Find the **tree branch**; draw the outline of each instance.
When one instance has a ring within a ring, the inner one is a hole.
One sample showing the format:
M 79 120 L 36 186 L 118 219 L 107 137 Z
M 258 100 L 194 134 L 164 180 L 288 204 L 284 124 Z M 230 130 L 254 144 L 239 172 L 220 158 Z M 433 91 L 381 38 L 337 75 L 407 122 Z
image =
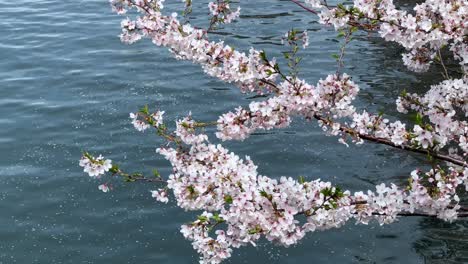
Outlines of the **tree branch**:
M 345 126 L 341 126 L 340 129 L 343 132 L 352 136 L 356 136 L 362 139 L 373 142 L 412 152 L 419 153 L 427 155 L 430 155 L 435 158 L 441 160 L 449 162 L 463 167 L 467 167 L 468 165 L 466 161 L 460 160 L 454 158 L 449 156 L 431 152 L 428 150 L 416 148 L 410 146 L 404 145 L 397 145 L 389 140 L 376 137 L 369 135 L 359 133 L 354 130 L 350 128 Z M 326 125 L 330 121 L 325 118 L 318 114 L 314 114 L 314 118 L 325 123 Z
M 318 15 L 318 12 L 310 8 L 309 8 L 297 0 L 289 0 L 291 1 L 305 10 L 311 13 Z

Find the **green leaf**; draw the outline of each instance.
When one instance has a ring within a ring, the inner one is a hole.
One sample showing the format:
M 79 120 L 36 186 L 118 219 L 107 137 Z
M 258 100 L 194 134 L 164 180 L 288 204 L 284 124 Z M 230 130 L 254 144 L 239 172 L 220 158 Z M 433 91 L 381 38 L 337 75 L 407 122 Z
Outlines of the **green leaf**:
M 117 164 L 113 164 L 111 168 L 110 167 L 110 172 L 113 173 L 118 173 L 119 171 L 119 166 Z
M 201 215 L 197 217 L 198 220 L 202 222 L 208 222 L 209 220 L 210 219 L 206 216 Z
M 153 172 L 152 170 L 154 177 L 160 178 L 161 176 L 158 170 L 157 169 L 153 169 Z
M 401 91 L 401 96 L 404 97 L 408 96 L 407 95 L 407 93 L 406 89 L 403 89 L 402 93 Z
M 262 228 L 261 230 L 260 226 L 257 225 L 255 228 L 249 230 L 248 233 L 252 235 L 255 234 L 262 232 Z
M 265 53 L 265 51 L 261 51 L 259 55 L 260 55 L 260 57 L 263 61 L 267 61 L 266 51 Z
M 326 189 L 322 189 L 321 192 L 324 196 L 329 197 L 333 195 L 332 189 L 330 188 L 324 188 Z
M 307 181 L 305 181 L 305 177 L 304 176 L 300 176 L 299 179 L 299 183 L 303 184 Z
M 421 114 L 419 113 L 417 113 L 415 117 L 415 120 L 414 120 L 417 125 L 423 126 L 423 118 Z
M 335 193 L 334 191 L 333 197 L 337 198 L 341 198 L 344 197 L 344 193 L 341 189 L 340 187 L 335 187 Z
M 279 66 L 277 62 L 274 66 L 275 71 L 279 72 L 280 70 L 279 71 Z
M 228 195 L 224 196 L 224 199 L 225 203 L 230 204 L 234 203 L 233 202 L 233 200 L 232 196 Z
M 248 232 L 248 234 L 252 235 L 257 233 L 257 230 L 255 229 L 250 229 Z
M 149 110 L 148 105 L 145 105 L 144 107 L 140 109 L 140 112 L 144 114 L 149 115 Z
M 221 217 L 220 218 L 219 214 L 215 214 L 214 213 L 213 218 L 217 223 L 222 223 L 226 221 Z
M 195 194 L 195 189 L 193 185 L 191 185 L 187 187 L 187 189 L 191 195 Z
M 188 123 L 184 122 L 181 123 L 182 127 L 183 127 L 187 129 L 191 127 L 190 126 Z

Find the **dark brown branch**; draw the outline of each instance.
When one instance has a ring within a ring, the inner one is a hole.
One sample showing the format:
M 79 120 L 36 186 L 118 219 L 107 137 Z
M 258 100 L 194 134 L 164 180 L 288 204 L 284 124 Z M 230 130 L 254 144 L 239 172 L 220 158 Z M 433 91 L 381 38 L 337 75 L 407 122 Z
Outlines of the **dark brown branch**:
M 354 201 L 349 204 L 353 205 L 366 205 L 367 203 L 367 201 Z M 461 207 L 457 210 L 460 212 L 467 212 L 468 214 L 468 207 L 466 207 L 462 205 L 460 205 Z M 447 207 L 448 209 L 452 209 L 455 207 L 452 205 L 448 205 Z M 404 202 L 405 204 L 409 204 L 409 202 L 405 200 Z
M 412 152 L 428 155 L 431 155 L 433 158 L 449 162 L 463 167 L 468 167 L 468 162 L 454 158 L 447 155 L 440 154 L 431 152 L 427 150 L 415 148 L 410 146 L 404 145 L 397 145 L 390 141 L 385 139 L 379 138 L 372 136 L 359 133 L 352 129 L 348 127 L 341 126 L 340 129 L 343 132 L 352 136 L 356 136 L 362 139 L 373 142 Z M 279 89 L 275 83 L 262 79 L 260 81 L 269 85 L 275 90 L 278 95 Z M 329 122 L 330 121 L 318 114 L 314 114 L 314 118 L 318 120 L 323 122 L 328 125 Z
M 355 20 L 355 17 L 350 17 L 350 20 L 346 22 L 348 25 L 352 26 L 357 27 L 367 32 L 375 31 L 376 27 L 374 24 L 364 23 L 359 23 L 361 22 Z M 390 24 L 396 26 L 400 29 L 405 30 L 409 29 L 408 28 L 401 25 L 402 24 L 395 23 L 392 21 L 387 21 L 380 18 L 373 18 L 368 16 L 364 14 L 360 14 L 360 18 L 366 19 L 368 20 L 377 22 Z M 307 11 L 316 15 L 318 15 L 318 11 L 317 11 L 313 9 L 309 8 L 297 0 L 289 0 L 294 3 L 303 9 Z M 330 10 L 334 8 L 336 8 L 336 6 L 329 6 L 325 0 L 324 7 L 325 7 Z M 445 33 L 449 33 L 443 29 L 439 29 L 441 30 Z
M 413 213 L 407 212 L 403 212 L 405 213 L 400 213 L 396 214 L 399 216 L 410 217 L 428 217 L 437 218 L 437 215 L 417 212 Z M 468 207 L 463 207 L 463 206 L 457 210 L 457 215 L 459 218 L 463 218 L 468 217 Z M 352 202 L 351 205 L 364 205 L 368 203 L 365 201 L 355 201 L 357 202 Z M 386 216 L 386 214 L 384 214 L 375 212 L 371 215 L 378 216 Z M 455 207 L 450 205 L 446 208 L 451 209 Z M 409 203 L 406 200 L 405 203 Z
M 409 217 L 426 217 L 437 218 L 437 215 L 432 214 L 416 213 L 399 213 L 398 216 Z M 459 213 L 457 214 L 458 218 L 463 218 L 468 217 L 468 213 Z M 386 216 L 386 214 L 374 213 L 371 215 L 378 216 Z
M 265 79 L 261 79 L 260 82 L 271 87 L 273 92 L 277 94 L 281 91 L 280 90 L 275 83 L 274 83 L 270 81 Z
M 317 15 L 318 13 L 318 12 L 310 8 L 309 8 L 297 0 L 289 0 L 293 2 L 294 2 L 294 3 L 302 8 L 307 11 Z
M 380 138 L 365 134 L 361 134 L 350 128 L 345 126 L 340 126 L 340 130 L 345 133 L 365 140 L 381 144 L 408 151 L 422 154 L 429 155 L 437 159 L 449 162 L 463 167 L 467 167 L 468 165 L 466 161 L 456 159 L 452 157 L 445 155 L 434 153 L 428 150 L 416 148 L 410 146 L 404 145 L 397 145 L 389 140 Z M 314 118 L 327 124 L 330 121 L 323 117 L 318 114 L 314 114 Z

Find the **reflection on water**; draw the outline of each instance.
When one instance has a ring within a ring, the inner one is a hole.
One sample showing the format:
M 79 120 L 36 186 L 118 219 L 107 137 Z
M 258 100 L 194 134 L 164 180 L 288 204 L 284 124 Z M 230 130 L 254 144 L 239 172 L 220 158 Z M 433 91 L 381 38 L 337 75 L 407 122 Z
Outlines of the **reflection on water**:
M 451 224 L 445 223 L 440 221 L 428 219 L 423 219 L 420 224 L 420 229 L 424 230 L 424 234 L 419 240 L 414 243 L 414 246 L 417 252 L 422 255 L 426 262 L 427 263 L 468 263 L 468 240 L 467 236 L 468 232 L 468 223 L 465 221 L 461 221 Z
M 163 108 L 168 113 L 167 120 L 175 119 L 191 111 L 196 118 L 208 121 L 227 111 L 250 102 L 252 95 L 242 95 L 232 86 L 203 75 L 200 68 L 187 62 L 176 61 L 164 50 L 155 48 L 148 40 L 129 46 L 121 44 L 118 39 L 120 18 L 111 13 L 107 1 L 97 0 L 79 1 L 20 0 L 0 2 L 0 55 L 0 110 L 3 114 L 0 118 L 0 205 L 3 211 L 0 217 L 0 263 L 195 263 L 198 257 L 178 231 L 179 225 L 193 219 L 194 214 L 183 212 L 174 205 L 164 206 L 155 203 L 148 193 L 153 186 L 110 181 L 115 190 L 105 195 L 97 189 L 98 183 L 83 175 L 77 163 L 83 149 L 106 155 L 131 171 L 157 167 L 166 176 L 170 171 L 169 164 L 155 155 L 154 150 L 163 142 L 151 135 L 134 131 L 128 121 L 128 113 L 147 103 Z M 236 251 L 230 263 L 438 263 L 447 258 L 456 264 L 466 262 L 467 239 L 466 222 L 448 223 L 411 217 L 389 226 L 356 226 L 351 223 L 341 229 L 311 234 L 297 247 L 285 249 L 266 243 Z M 291 128 L 256 134 L 244 142 L 229 142 L 225 145 L 237 153 L 251 155 L 262 174 L 278 177 L 282 175 L 304 175 L 309 179 L 322 178 L 352 190 L 364 189 L 383 181 L 402 182 L 414 166 L 425 167 L 422 157 L 370 144 L 346 148 L 331 137 L 326 137 L 315 124 L 296 117 Z M 265 50 L 271 56 L 280 56 L 280 38 L 290 28 L 307 29 L 311 38 L 310 46 L 303 54 L 302 77 L 312 83 L 336 70 L 331 56 L 339 47 L 334 30 L 321 27 L 314 18 L 288 1 L 259 0 L 242 2 L 243 14 L 239 22 L 222 29 L 214 36 L 239 49 L 246 49 L 252 45 Z M 422 75 L 409 74 L 401 65 L 400 56 L 401 48 L 374 38 L 361 35 L 348 49 L 346 70 L 363 88 L 356 104 L 377 111 L 383 107 L 390 116 L 400 117 L 394 109 L 394 100 L 401 90 L 424 91 L 428 84 L 439 81 L 436 71 Z M 206 3 L 198 2 L 193 18 L 199 24 L 205 23 Z M 179 1 L 168 2 L 168 9 L 173 10 Z

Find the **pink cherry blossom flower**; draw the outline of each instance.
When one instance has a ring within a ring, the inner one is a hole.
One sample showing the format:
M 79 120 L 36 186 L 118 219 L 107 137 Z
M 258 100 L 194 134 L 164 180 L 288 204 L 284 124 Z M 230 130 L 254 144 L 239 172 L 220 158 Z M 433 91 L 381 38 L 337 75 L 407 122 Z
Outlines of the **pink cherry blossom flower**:
M 110 190 L 109 186 L 106 184 L 102 184 L 98 186 L 98 189 L 105 193 L 109 192 Z

